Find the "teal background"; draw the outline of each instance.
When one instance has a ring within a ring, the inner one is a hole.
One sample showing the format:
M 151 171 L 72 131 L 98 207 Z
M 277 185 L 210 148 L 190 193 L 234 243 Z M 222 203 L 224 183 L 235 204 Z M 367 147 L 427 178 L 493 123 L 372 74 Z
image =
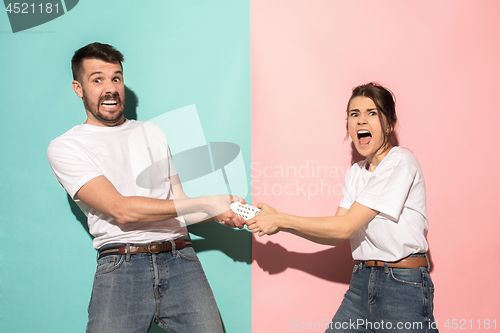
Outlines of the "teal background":
M 139 120 L 148 120 L 165 112 L 192 104 L 196 105 L 207 142 L 226 141 L 239 145 L 245 161 L 248 183 L 250 179 L 250 119 L 251 115 L 250 86 L 249 2 L 233 0 L 190 1 L 158 0 L 85 0 L 78 3 L 71 11 L 45 24 L 13 34 L 6 13 L 0 11 L 0 113 L 1 117 L 0 146 L 0 332 L 81 332 L 85 330 L 87 311 L 96 261 L 91 236 L 86 232 L 81 213 L 71 205 L 65 192 L 53 177 L 46 156 L 46 149 L 50 141 L 75 125 L 86 121 L 82 103 L 71 88 L 70 58 L 75 50 L 91 42 L 98 41 L 113 45 L 125 55 L 124 72 L 129 112 Z M 230 229 L 214 223 L 189 227 L 195 238 L 195 246 L 214 292 L 226 331 L 240 333 L 251 332 L 251 238 L 249 232 Z M 156 326 L 149 332 L 161 332 Z

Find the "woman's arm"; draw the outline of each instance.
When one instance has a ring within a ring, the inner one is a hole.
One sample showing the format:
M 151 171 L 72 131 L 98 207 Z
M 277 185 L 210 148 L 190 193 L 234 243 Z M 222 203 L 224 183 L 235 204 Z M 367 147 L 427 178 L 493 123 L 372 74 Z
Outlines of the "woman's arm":
M 379 213 L 354 201 L 349 210 L 339 207 L 335 216 L 323 217 L 303 217 L 291 215 L 277 211 L 273 208 L 267 205 L 260 203 L 256 206 L 262 210 L 255 218 L 247 221 L 248 229 L 260 236 L 265 235 L 271 235 L 281 231 L 285 231 L 291 233 L 320 244 L 337 245 L 342 244 L 344 240 L 348 239 L 359 229 L 374 218 Z
M 304 238 L 313 242 L 325 245 L 329 245 L 338 246 L 342 245 L 345 241 L 342 239 L 338 239 L 319 237 L 311 236 L 307 234 L 297 231 L 293 229 L 286 229 L 282 230 L 293 234 L 300 237 Z M 338 207 L 337 211 L 335 216 L 341 216 L 346 214 L 348 210 L 342 207 Z

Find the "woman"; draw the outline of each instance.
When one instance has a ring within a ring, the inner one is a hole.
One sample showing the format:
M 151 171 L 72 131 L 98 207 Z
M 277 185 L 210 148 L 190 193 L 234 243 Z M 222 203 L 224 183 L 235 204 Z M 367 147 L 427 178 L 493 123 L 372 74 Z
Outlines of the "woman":
M 260 236 L 274 234 L 280 231 L 289 232 L 320 244 L 341 245 L 345 240 L 350 239 L 353 259 L 360 261 L 354 268 L 350 286 L 340 307 L 329 325 L 327 332 L 437 332 L 433 314 L 433 284 L 429 274 L 429 266 L 426 254 L 428 247 L 426 239 L 428 224 L 426 215 L 424 178 L 418 161 L 412 153 L 393 144 L 395 137 L 394 129 L 397 121 L 393 93 L 375 82 L 355 87 L 347 107 L 347 130 L 359 154 L 365 157 L 364 161 L 354 164 L 346 175 L 344 193 L 335 216 L 325 217 L 300 217 L 279 212 L 264 203 L 256 205 L 261 209 L 260 215 L 246 222 L 249 229 Z

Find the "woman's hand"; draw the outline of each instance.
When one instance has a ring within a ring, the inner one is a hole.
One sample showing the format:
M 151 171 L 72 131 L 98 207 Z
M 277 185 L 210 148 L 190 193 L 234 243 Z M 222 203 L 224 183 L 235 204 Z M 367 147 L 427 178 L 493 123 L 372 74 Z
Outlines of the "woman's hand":
M 277 211 L 272 207 L 268 205 L 263 203 L 259 203 L 256 207 L 260 209 L 260 213 L 255 217 L 247 221 L 246 222 L 248 229 L 254 233 L 257 233 L 259 237 L 266 235 L 272 235 L 277 233 L 282 229 L 282 225 L 284 218 L 284 214 Z

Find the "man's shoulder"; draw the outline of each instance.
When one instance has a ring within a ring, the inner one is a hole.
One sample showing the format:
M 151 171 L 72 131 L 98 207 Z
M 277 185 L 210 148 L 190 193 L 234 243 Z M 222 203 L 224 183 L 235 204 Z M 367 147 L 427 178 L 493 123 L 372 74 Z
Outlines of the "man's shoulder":
M 119 131 L 132 129 L 146 122 L 143 121 L 127 120 L 123 124 L 115 127 L 108 127 L 94 126 L 86 124 L 80 124 L 73 127 L 64 133 L 52 140 L 51 142 L 62 142 L 90 135 L 98 135 L 101 133 L 119 132 Z
M 80 124 L 73 127 L 64 133 L 60 135 L 54 139 L 50 142 L 49 147 L 54 146 L 62 145 L 66 142 L 70 141 L 76 137 L 77 137 L 83 134 L 83 128 L 84 128 L 83 124 Z

